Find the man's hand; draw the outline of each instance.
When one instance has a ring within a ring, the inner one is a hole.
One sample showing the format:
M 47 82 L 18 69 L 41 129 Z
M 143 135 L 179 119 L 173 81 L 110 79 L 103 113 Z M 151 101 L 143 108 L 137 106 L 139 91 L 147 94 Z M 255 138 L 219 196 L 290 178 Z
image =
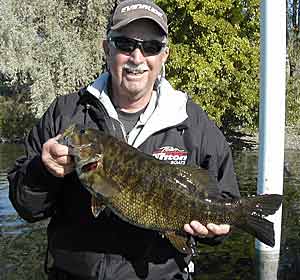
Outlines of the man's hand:
M 50 173 L 57 177 L 63 177 L 67 174 L 72 172 L 74 169 L 74 162 L 72 158 L 68 153 L 68 147 L 64 145 L 59 144 L 57 141 L 60 137 L 60 135 L 50 139 L 46 142 L 44 144 L 42 150 L 42 161 L 45 166 Z
M 185 224 L 184 226 L 184 230 L 188 233 L 194 236 L 203 237 L 212 237 L 220 235 L 225 235 L 229 233 L 230 229 L 230 225 L 226 224 L 217 225 L 215 224 L 210 223 L 205 226 L 200 223 L 197 221 L 193 221 L 189 224 Z

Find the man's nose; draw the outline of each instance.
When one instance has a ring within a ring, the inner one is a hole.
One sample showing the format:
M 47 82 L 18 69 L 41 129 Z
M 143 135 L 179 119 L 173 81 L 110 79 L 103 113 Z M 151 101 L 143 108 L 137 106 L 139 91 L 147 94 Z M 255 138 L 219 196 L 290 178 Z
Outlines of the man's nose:
M 143 62 L 144 62 L 145 58 L 142 51 L 138 48 L 135 48 L 132 52 L 130 56 L 130 58 L 133 63 L 137 65 Z

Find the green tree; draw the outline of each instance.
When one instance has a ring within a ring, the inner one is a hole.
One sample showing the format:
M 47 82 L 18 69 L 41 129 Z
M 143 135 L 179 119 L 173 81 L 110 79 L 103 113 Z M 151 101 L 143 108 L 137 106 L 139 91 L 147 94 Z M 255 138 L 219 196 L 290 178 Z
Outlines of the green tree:
M 29 89 L 27 93 L 32 111 L 40 116 L 56 96 L 69 93 L 90 82 L 103 69 L 103 54 L 101 50 L 101 41 L 105 33 L 108 15 L 116 1 L 108 0 L 77 0 L 73 1 L 67 0 L 0 0 L 0 73 L 4 74 L 12 88 L 17 82 Z
M 219 125 L 225 127 L 230 126 L 256 127 L 258 115 L 258 78 L 259 56 L 259 0 L 159 0 L 155 1 L 167 12 L 169 18 L 171 55 L 167 65 L 167 76 L 175 87 L 188 92 L 198 104 L 200 104 Z M 0 72 L 6 76 L 6 84 L 13 87 L 17 82 L 28 89 L 28 101 L 32 106 L 32 111 L 40 116 L 56 96 L 68 93 L 92 81 L 103 68 L 103 55 L 101 45 L 105 32 L 108 16 L 116 1 L 112 0 L 49 0 L 0 0 Z
M 29 109 L 30 101 L 30 95 L 27 93 L 30 91 L 29 87 L 23 84 L 19 81 L 20 75 L 16 75 L 15 82 L 10 81 L 6 75 L 0 74 L 0 138 L 8 139 L 12 141 L 21 140 L 28 132 L 29 128 L 31 128 L 36 121 L 34 111 Z
M 23 95 L 19 94 L 19 95 L 12 97 L 6 97 L 0 96 L 0 138 L 4 137 L 5 138 L 14 141 L 23 139 L 25 135 L 29 132 L 29 128 L 31 128 L 36 120 L 33 112 L 31 112 L 28 108 L 29 101 L 27 99 L 27 95 Z
M 299 125 L 300 107 L 300 40 L 297 33 L 295 31 L 291 31 L 290 33 L 288 45 L 288 51 L 287 86 L 286 108 L 287 124 L 291 126 Z
M 167 75 L 174 86 L 188 92 L 196 102 L 202 106 L 217 123 L 225 128 L 238 126 L 253 128 L 257 125 L 258 117 L 259 83 L 259 0 L 157 0 L 156 2 L 168 13 L 170 36 L 170 45 L 171 51 L 169 61 L 167 65 Z
M 287 8 L 287 39 L 288 37 L 287 46 L 287 89 L 286 110 L 286 114 L 287 124 L 290 126 L 299 126 L 300 122 L 299 115 L 300 117 L 300 27 L 300 22 L 299 18 L 300 12 L 300 0 L 286 0 Z

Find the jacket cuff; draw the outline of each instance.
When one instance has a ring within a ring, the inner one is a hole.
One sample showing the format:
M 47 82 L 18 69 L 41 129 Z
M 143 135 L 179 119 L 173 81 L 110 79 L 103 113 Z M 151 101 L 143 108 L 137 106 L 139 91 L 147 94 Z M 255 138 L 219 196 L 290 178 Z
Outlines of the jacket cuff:
M 53 191 L 59 188 L 63 180 L 63 178 L 56 177 L 49 172 L 44 165 L 41 160 L 41 156 L 36 156 L 31 160 L 25 168 L 25 176 L 24 183 L 34 191 Z

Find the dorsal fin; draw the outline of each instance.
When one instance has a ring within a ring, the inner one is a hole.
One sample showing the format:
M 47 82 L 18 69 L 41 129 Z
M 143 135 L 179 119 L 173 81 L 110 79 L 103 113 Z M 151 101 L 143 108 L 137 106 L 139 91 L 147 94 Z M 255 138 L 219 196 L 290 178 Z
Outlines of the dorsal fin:
M 210 174 L 208 170 L 197 166 L 184 165 L 186 166 L 178 166 L 178 174 L 179 176 L 175 178 L 181 183 L 186 185 L 190 190 L 202 198 L 214 198 L 218 197 L 219 191 L 217 187 L 217 183 L 214 179 Z

